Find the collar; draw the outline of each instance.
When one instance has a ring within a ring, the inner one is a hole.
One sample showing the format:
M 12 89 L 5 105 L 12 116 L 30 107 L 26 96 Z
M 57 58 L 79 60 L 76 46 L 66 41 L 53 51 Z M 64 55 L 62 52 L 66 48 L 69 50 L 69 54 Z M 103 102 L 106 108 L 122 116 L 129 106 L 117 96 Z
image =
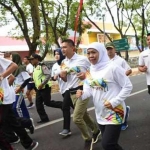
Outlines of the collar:
M 73 55 L 71 59 L 70 57 L 70 59 L 66 57 L 66 59 L 67 61 L 77 59 L 78 54 L 74 53 L 74 55 Z
M 112 61 L 118 58 L 118 57 L 115 53 L 115 56 L 111 59 Z

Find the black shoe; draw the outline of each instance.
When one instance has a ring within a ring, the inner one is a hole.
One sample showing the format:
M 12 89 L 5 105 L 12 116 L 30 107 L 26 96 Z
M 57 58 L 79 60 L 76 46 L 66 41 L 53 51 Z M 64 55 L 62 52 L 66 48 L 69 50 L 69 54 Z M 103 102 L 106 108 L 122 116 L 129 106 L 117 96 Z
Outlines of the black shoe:
M 92 141 L 92 143 L 96 143 L 98 141 L 100 134 L 101 136 L 101 131 L 99 129 L 98 132 L 95 134 L 93 134 Z
M 90 141 L 85 141 L 84 150 L 92 150 L 93 149 L 93 145 L 92 140 L 88 140 Z
M 34 140 L 28 149 L 27 147 L 27 150 L 35 150 L 38 146 L 38 142 L 34 142 Z
M 20 138 L 19 137 L 15 137 L 17 138 L 13 138 L 15 139 L 8 142 L 11 144 L 16 144 L 20 142 Z
M 30 118 L 31 124 L 31 126 L 29 128 L 31 134 L 33 134 L 35 129 L 34 122 L 32 118 Z
M 34 107 L 35 106 L 34 103 L 30 103 L 27 107 L 29 109 Z
M 36 122 L 38 123 L 41 124 L 39 123 L 44 123 L 49 122 L 49 119 L 45 120 L 40 120 Z

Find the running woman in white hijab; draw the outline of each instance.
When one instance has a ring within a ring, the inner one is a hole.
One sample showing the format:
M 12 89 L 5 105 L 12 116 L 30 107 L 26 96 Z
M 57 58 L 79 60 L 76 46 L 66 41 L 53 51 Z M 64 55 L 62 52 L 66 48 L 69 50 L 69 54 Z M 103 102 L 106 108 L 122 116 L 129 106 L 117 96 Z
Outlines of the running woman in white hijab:
M 100 128 L 102 135 L 102 147 L 106 150 L 123 150 L 121 146 L 118 143 L 120 133 L 121 129 L 121 125 L 124 121 L 126 112 L 126 107 L 124 101 L 129 95 L 130 94 L 132 89 L 132 85 L 129 79 L 125 74 L 123 69 L 112 62 L 110 64 L 109 59 L 106 49 L 105 49 L 104 45 L 97 42 L 94 42 L 88 46 L 87 52 L 87 56 L 91 64 L 89 72 L 86 75 L 86 79 L 84 83 L 83 91 L 79 90 L 77 91 L 76 96 L 81 99 L 83 100 L 91 96 L 93 97 L 93 101 L 95 108 L 96 118 Z

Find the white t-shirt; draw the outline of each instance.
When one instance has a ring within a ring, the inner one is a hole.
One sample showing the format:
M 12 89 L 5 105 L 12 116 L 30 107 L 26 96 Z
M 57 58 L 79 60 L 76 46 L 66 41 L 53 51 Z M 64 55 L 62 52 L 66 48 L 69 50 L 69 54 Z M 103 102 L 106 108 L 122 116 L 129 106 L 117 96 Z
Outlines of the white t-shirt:
M 5 78 L 1 81 L 0 82 L 0 87 L 3 88 L 4 92 L 4 99 L 3 104 L 12 104 L 13 103 L 15 99 L 14 98 L 14 90 L 11 90 L 11 87 L 9 85 L 8 80 L 9 79 Z M 12 62 L 12 61 L 5 59 L 1 57 L 0 58 L 0 74 L 1 74 L 6 71 L 6 70 Z
M 30 75 L 25 71 L 22 72 L 17 75 L 17 77 L 15 77 L 14 84 L 13 85 L 14 89 L 15 89 L 21 86 L 21 83 L 22 85 L 24 81 L 30 78 Z
M 83 85 L 82 81 L 78 78 L 77 79 L 76 73 L 77 75 L 77 71 L 79 68 L 79 72 L 86 72 L 89 67 L 90 67 L 90 63 L 87 58 L 87 57 L 80 55 L 79 55 L 75 53 L 71 59 L 65 58 L 62 63 L 61 65 L 61 69 L 64 70 L 65 67 L 65 71 L 66 69 L 68 73 L 67 76 L 67 88 L 70 89 L 78 87 L 78 86 Z
M 57 78 L 60 90 L 60 93 L 63 94 L 67 89 L 67 82 L 65 82 L 60 78 L 59 77 Z M 57 62 L 52 66 L 52 70 L 51 74 L 52 78 L 54 75 L 59 75 L 59 74 L 61 71 L 60 64 L 59 66 Z
M 148 69 L 147 69 L 146 73 L 147 85 L 150 85 L 150 49 L 148 50 L 146 50 L 140 53 L 139 58 L 139 66 L 145 66 L 143 65 L 147 66 Z
M 125 60 L 119 56 L 115 55 L 115 57 L 110 60 L 113 61 L 118 65 L 120 66 L 126 71 L 130 70 L 131 68 Z
M 32 64 L 30 62 L 26 67 L 26 71 L 30 74 L 32 74 L 34 70 L 34 68 Z M 29 83 L 33 83 L 33 80 L 29 82 Z M 31 77 L 32 79 L 32 76 Z
M 81 98 L 83 100 L 91 96 L 93 97 L 93 102 L 95 107 L 95 111 L 97 120 L 98 123 L 103 125 L 110 124 L 120 124 L 124 122 L 124 120 L 126 112 L 126 107 L 124 101 L 130 94 L 132 89 L 132 85 L 128 77 L 124 74 L 124 70 L 119 66 L 114 63 L 110 62 L 105 68 L 99 71 L 90 72 L 90 74 L 87 73 L 87 77 L 84 83 L 83 92 L 83 94 Z M 114 109 L 113 110 L 109 109 L 104 106 L 104 103 L 106 100 L 109 101 Z
M 34 68 L 32 64 L 30 63 L 26 66 L 26 70 L 29 74 L 33 73 Z

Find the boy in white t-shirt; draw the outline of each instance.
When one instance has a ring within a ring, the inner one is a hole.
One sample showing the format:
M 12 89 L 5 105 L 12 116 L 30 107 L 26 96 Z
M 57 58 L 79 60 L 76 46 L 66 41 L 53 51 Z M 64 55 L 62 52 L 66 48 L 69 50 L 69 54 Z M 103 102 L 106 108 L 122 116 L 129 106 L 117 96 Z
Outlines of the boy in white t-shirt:
M 34 68 L 32 64 L 31 64 L 29 60 L 29 56 L 25 56 L 23 60 L 23 61 L 26 66 L 26 70 L 31 77 L 31 81 L 27 84 L 27 90 L 26 95 L 28 99 L 29 103 L 30 104 L 26 107 L 29 109 L 34 107 L 35 106 L 32 99 L 32 95 L 30 94 L 32 94 L 32 90 L 36 90 L 34 80 L 33 82 L 32 76 Z
M 1 94 L 0 101 L 0 138 L 0 149 L 5 149 L 12 150 L 12 149 L 3 136 L 3 131 L 5 131 L 5 128 L 9 126 L 10 126 L 19 137 L 21 139 L 21 143 L 24 148 L 27 149 L 33 150 L 34 149 L 38 146 L 38 142 L 34 142 L 28 135 L 25 129 L 21 127 L 21 125 L 17 120 L 12 109 L 12 104 L 14 101 L 13 96 L 14 98 L 14 93 L 12 93 L 12 91 L 8 83 L 8 81 L 6 77 L 10 75 L 11 73 L 17 69 L 17 65 L 11 61 L 5 59 L 1 57 L 0 58 L 0 90 Z
M 148 91 L 149 95 L 150 93 L 150 33 L 148 33 L 147 36 L 147 44 L 149 48 L 148 49 L 143 51 L 143 52 L 140 53 L 139 58 L 139 66 L 138 67 L 139 71 L 144 72 L 145 72 L 146 76 Z

